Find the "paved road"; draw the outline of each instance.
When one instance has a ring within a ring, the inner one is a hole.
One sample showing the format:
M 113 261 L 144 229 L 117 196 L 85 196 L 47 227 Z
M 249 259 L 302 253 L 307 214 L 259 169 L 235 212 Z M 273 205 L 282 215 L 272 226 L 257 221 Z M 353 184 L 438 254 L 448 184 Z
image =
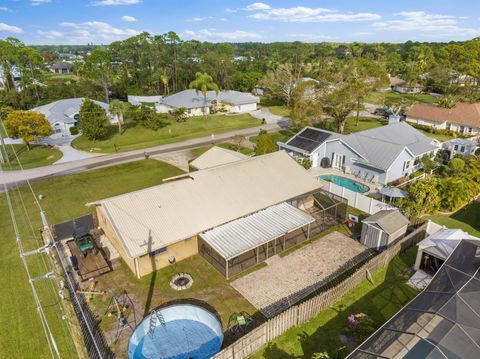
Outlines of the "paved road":
M 20 183 L 24 183 L 27 179 L 32 181 L 54 177 L 68 174 L 81 172 L 90 169 L 109 166 L 143 159 L 145 150 L 151 155 L 177 151 L 185 149 L 189 149 L 213 143 L 223 142 L 230 139 L 234 135 L 252 136 L 258 134 L 261 128 L 270 131 L 276 131 L 282 128 L 280 124 L 265 124 L 265 125 L 239 130 L 232 131 L 221 134 L 217 134 L 213 137 L 207 136 L 174 143 L 156 146 L 148 148 L 113 154 L 98 156 L 65 163 L 59 163 L 48 166 L 24 170 L 25 171 L 0 171 L 0 185 L 6 184 L 12 186 L 15 182 Z

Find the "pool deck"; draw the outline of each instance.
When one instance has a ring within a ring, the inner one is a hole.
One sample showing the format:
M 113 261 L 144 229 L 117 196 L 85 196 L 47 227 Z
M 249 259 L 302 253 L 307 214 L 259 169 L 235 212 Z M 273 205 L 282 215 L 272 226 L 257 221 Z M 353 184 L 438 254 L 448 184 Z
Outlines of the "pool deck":
M 373 193 L 377 193 L 384 185 L 377 183 L 366 182 L 362 180 L 357 178 L 351 174 L 345 174 L 344 172 L 334 168 L 312 167 L 309 171 L 310 174 L 316 178 L 323 175 L 332 175 L 344 177 L 360 183 L 365 185 L 369 187 L 369 191 L 361 193 L 365 195 Z

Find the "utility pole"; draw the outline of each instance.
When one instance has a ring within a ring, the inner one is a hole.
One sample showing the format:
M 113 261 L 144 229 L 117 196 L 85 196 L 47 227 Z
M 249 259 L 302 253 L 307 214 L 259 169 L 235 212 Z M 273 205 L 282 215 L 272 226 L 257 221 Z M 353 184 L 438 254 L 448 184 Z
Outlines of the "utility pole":
M 5 163 L 10 164 L 10 162 L 8 154 L 6 150 L 6 149 L 3 137 L 0 131 L 0 147 L 1 145 L 0 154 L 0 163 L 4 164 Z M 0 121 L 4 120 L 0 118 Z M 4 123 L 0 124 L 3 125 L 3 124 Z

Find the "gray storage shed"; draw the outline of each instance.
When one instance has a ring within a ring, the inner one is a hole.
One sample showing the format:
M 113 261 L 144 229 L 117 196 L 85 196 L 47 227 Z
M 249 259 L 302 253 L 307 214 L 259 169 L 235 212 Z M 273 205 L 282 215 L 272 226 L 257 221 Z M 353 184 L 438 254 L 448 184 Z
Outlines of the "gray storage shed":
M 382 250 L 389 246 L 392 242 L 406 234 L 409 221 L 399 210 L 382 210 L 363 220 L 360 242 L 370 248 L 377 250 Z

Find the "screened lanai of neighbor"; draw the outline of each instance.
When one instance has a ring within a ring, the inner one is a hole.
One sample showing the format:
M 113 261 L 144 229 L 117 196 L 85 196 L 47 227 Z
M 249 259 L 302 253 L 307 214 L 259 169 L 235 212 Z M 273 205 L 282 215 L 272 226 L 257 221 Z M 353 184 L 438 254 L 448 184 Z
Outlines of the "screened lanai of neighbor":
M 426 288 L 414 299 L 402 309 L 353 352 L 347 358 L 424 358 L 428 359 L 447 358 L 471 359 L 480 358 L 480 241 L 467 239 L 460 242 Z

